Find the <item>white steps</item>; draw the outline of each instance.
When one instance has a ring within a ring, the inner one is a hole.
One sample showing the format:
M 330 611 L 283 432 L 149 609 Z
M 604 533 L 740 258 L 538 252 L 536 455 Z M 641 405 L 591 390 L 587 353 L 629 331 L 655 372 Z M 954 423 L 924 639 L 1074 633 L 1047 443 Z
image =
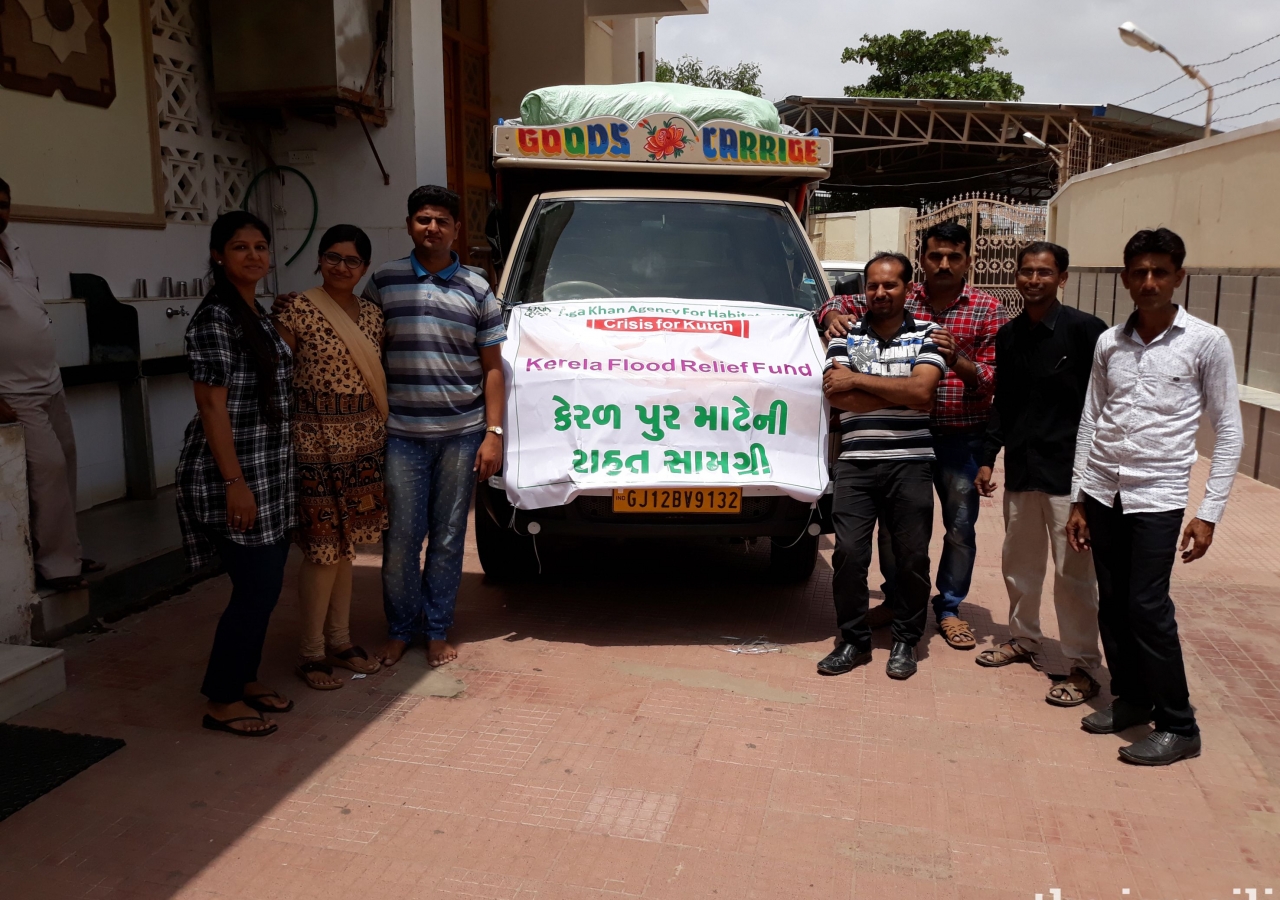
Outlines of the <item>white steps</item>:
M 66 689 L 64 654 L 61 649 L 5 644 L 0 644 L 0 721 L 5 721 L 37 704 L 57 695 Z

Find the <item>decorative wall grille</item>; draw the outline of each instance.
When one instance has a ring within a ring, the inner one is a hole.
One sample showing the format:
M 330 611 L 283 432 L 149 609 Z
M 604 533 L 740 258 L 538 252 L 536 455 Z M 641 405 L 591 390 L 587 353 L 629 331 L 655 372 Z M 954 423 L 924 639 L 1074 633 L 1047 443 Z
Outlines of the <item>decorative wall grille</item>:
M 152 0 L 151 9 L 155 77 L 159 88 L 158 117 L 162 167 L 166 182 L 165 201 L 166 217 L 171 222 L 209 223 L 218 215 L 241 204 L 252 173 L 252 156 L 245 131 L 224 120 L 213 106 L 209 41 L 207 37 L 207 8 L 204 0 Z

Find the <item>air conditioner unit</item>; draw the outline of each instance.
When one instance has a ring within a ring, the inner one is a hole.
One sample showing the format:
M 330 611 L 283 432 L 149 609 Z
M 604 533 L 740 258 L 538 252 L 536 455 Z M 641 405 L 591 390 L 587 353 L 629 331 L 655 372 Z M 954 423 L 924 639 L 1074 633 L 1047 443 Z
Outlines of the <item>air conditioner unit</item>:
M 331 118 L 335 112 L 360 113 L 371 121 L 378 121 L 389 104 L 389 43 L 392 0 L 217 0 L 209 5 L 215 102 L 242 117 L 276 117 L 286 109 L 307 117 Z

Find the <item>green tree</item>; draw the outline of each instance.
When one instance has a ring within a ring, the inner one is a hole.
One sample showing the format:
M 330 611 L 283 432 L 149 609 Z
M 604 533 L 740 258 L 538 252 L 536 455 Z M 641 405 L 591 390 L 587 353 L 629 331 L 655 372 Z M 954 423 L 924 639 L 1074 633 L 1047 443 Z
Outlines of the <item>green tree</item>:
M 738 91 L 757 97 L 764 96 L 759 81 L 761 68 L 758 64 L 741 62 L 735 66 L 723 69 L 714 65 L 704 68 L 701 60 L 685 54 L 675 62 L 659 59 L 656 68 L 656 81 L 661 82 L 686 84 L 695 86 Z
M 841 63 L 856 62 L 873 64 L 879 70 L 863 84 L 844 87 L 845 96 L 1018 101 L 1025 95 L 1023 86 L 1015 82 L 1011 73 L 985 66 L 988 57 L 1008 55 L 999 38 L 963 30 L 943 30 L 929 36 L 924 30 L 905 30 L 899 35 L 862 35 L 860 46 L 844 48 Z

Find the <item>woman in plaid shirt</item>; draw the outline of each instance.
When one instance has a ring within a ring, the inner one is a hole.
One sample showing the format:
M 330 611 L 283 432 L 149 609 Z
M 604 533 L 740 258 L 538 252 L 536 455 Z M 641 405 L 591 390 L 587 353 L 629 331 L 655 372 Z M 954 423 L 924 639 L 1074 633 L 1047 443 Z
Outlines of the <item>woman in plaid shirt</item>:
M 202 689 L 209 701 L 204 727 L 257 738 L 274 732 L 277 726 L 260 713 L 289 711 L 294 704 L 256 680 L 269 617 L 279 597 L 296 508 L 289 412 L 292 354 L 254 298 L 257 284 L 269 269 L 269 229 L 258 217 L 238 210 L 219 217 L 211 229 L 210 250 L 213 287 L 198 308 L 186 332 L 186 348 L 198 411 L 188 426 L 176 474 L 178 512 L 189 566 L 199 568 L 219 556 L 234 585 L 229 603 L 219 622 Z

